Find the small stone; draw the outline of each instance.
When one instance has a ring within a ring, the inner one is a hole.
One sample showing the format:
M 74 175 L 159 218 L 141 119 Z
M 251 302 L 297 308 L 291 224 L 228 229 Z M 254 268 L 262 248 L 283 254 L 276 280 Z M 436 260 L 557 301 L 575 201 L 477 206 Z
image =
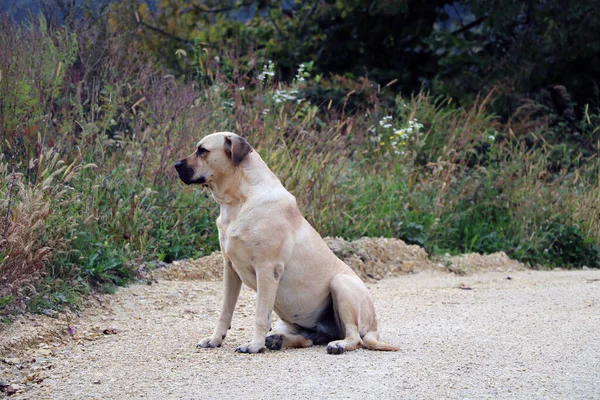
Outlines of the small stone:
M 414 270 L 414 263 L 410 262 L 403 262 L 400 267 L 402 272 L 405 273 L 412 273 Z
M 20 385 L 16 384 L 7 385 L 5 391 L 8 396 L 12 395 L 23 389 L 24 388 Z
M 53 317 L 58 313 L 58 312 L 52 309 L 46 309 L 42 310 L 42 313 L 48 316 Z
M 22 361 L 18 358 L 6 358 L 2 360 L 5 363 L 11 365 L 16 365 L 20 363 Z

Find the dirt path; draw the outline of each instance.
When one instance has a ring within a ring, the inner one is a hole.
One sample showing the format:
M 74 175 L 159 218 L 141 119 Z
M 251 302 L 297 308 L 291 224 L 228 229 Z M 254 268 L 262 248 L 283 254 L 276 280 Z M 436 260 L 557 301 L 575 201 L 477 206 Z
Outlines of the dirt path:
M 221 294 L 220 282 L 192 281 L 161 281 L 152 285 L 137 284 L 119 291 L 104 310 L 80 319 L 75 336 L 81 338 L 67 345 L 43 346 L 24 357 L 46 360 L 52 368 L 45 371 L 45 379 L 30 390 L 10 397 L 17 399 L 219 399 L 300 398 L 310 399 L 467 398 L 555 398 L 600 399 L 600 270 L 543 272 L 527 271 L 481 273 L 466 277 L 437 272 L 428 272 L 387 279 L 368 285 L 375 298 L 383 340 L 402 346 L 401 352 L 388 353 L 360 350 L 337 356 L 327 355 L 324 347 L 273 352 L 256 355 L 237 354 L 233 351 L 238 344 L 249 340 L 252 330 L 254 293 L 244 289 L 234 317 L 233 328 L 221 349 L 197 351 L 193 348 L 198 340 L 211 332 L 217 318 Z

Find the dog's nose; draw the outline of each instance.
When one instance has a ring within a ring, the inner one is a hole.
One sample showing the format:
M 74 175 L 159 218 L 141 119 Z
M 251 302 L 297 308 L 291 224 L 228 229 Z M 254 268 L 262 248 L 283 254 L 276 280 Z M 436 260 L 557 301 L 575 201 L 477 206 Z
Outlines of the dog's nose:
M 182 168 L 184 164 L 183 163 L 182 161 L 179 161 L 174 164 L 174 168 L 178 171 Z

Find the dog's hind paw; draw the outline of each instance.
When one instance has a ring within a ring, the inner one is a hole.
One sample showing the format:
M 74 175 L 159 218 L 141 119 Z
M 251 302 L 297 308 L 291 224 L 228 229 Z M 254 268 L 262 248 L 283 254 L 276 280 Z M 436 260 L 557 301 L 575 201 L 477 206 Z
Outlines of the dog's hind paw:
M 271 350 L 279 350 L 282 348 L 283 342 L 283 335 L 273 334 L 274 335 L 267 336 L 265 340 L 266 347 Z

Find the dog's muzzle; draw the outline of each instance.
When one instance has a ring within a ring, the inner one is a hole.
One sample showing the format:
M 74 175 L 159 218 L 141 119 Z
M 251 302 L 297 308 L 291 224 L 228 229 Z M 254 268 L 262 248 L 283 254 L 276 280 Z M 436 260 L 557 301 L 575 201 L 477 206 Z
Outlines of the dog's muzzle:
M 186 160 L 181 160 L 174 164 L 174 167 L 178 173 L 179 177 L 184 183 L 188 185 L 193 184 L 202 184 L 206 183 L 206 177 L 202 176 L 194 180 L 192 178 L 194 174 L 194 170 L 188 166 Z

